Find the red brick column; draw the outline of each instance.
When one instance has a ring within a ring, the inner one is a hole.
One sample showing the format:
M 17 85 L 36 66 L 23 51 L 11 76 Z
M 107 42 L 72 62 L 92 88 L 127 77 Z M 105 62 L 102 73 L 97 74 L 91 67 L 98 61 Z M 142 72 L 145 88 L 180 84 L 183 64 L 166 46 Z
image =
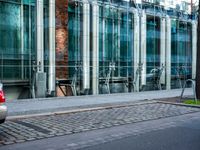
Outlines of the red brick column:
M 67 79 L 68 77 L 68 25 L 67 27 L 68 21 L 68 0 L 56 0 L 56 34 L 55 32 L 56 40 L 56 79 Z M 57 88 L 57 96 L 64 96 L 64 95 L 58 87 Z M 66 91 L 65 87 L 62 87 L 64 91 Z
M 68 21 L 68 0 L 56 0 L 56 78 L 59 79 L 66 79 L 68 76 L 68 29 L 67 25 Z

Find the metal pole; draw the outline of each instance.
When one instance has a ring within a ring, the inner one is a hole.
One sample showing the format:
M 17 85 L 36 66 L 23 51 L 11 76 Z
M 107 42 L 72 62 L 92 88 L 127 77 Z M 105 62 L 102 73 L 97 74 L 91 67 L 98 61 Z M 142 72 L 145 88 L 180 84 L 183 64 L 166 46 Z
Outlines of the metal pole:
M 196 21 L 193 21 L 192 24 L 192 79 L 195 79 L 196 77 L 196 69 L 197 55 L 197 25 Z
M 142 11 L 141 22 L 141 26 L 140 24 L 141 28 L 141 38 L 140 42 L 141 40 L 140 46 L 141 44 L 141 62 L 143 65 L 142 73 L 141 78 L 141 85 L 146 85 L 146 70 L 147 68 L 146 63 L 146 58 L 147 60 L 146 55 L 147 55 L 146 52 L 146 27 L 147 29 L 146 24 L 146 15 L 145 11 Z
M 55 75 L 56 77 L 55 70 L 55 0 L 49 0 L 49 65 L 48 72 L 49 70 L 48 79 L 48 92 L 50 95 L 54 95 L 55 93 L 55 79 L 56 81 Z
M 83 40 L 82 38 L 83 42 L 83 89 L 89 89 L 90 87 L 90 48 L 89 50 L 90 46 L 90 24 L 89 26 L 90 18 L 90 8 L 89 4 L 87 0 L 84 0 L 83 3 Z
M 136 71 L 137 73 L 137 70 L 139 62 L 139 46 L 140 48 L 139 43 L 140 45 L 139 41 L 140 43 L 139 37 L 140 39 L 140 32 L 139 34 L 140 28 L 140 20 L 138 11 L 135 10 L 134 13 L 134 77 L 135 79 L 137 75 Z M 137 88 L 134 88 L 135 93 L 136 92 L 139 91 L 139 80 L 137 80 L 136 83 L 135 82 Z
M 118 76 L 120 76 L 120 72 L 121 72 L 119 68 L 120 68 L 120 27 L 121 29 L 120 24 L 121 18 L 120 14 L 120 10 L 118 10 L 118 19 L 117 23 L 118 21 L 117 29 L 118 27 L 117 32 L 117 61 L 118 65 L 117 63 L 118 71 Z
M 20 14 L 21 18 L 21 52 L 19 57 L 21 58 L 21 78 L 23 81 L 24 77 L 24 14 L 23 5 L 23 1 L 21 4 L 21 16 Z M 17 55 L 16 57 L 18 57 Z
M 166 26 L 167 24 L 166 31 L 166 89 L 169 90 L 171 89 L 171 20 L 168 15 L 166 18 Z
M 161 68 L 164 64 L 165 67 L 165 57 L 166 59 L 165 52 L 165 46 L 166 48 L 165 43 L 166 39 L 165 38 L 165 32 L 166 34 L 165 29 L 166 28 L 165 25 L 166 21 L 165 18 L 161 18 L 160 21 L 161 26 L 160 33 L 160 66 Z M 164 69 L 161 76 L 161 81 L 159 81 L 163 84 L 165 84 L 165 69 Z
M 40 72 L 44 72 L 44 55 L 43 57 L 44 51 L 44 31 L 43 10 L 43 0 L 38 0 L 36 1 L 37 7 L 37 18 L 36 16 L 37 20 L 37 34 L 36 32 L 37 38 L 36 36 L 37 44 L 37 64 L 38 68 L 37 71 Z
M 93 42 L 92 46 L 93 51 L 91 52 L 93 52 L 92 63 L 93 66 L 92 67 L 93 72 L 92 73 L 92 86 L 93 94 L 95 94 L 95 95 L 99 93 L 99 80 L 98 82 L 99 76 L 99 7 L 96 1 L 94 3 L 93 1 L 92 8 L 92 23 L 93 27 L 92 25 L 93 37 L 93 41 L 91 42 Z

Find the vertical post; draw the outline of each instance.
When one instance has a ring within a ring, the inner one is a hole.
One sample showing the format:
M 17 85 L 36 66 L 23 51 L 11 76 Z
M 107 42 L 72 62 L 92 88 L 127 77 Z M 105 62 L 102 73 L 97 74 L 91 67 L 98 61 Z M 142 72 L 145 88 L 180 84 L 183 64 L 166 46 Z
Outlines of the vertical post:
M 200 60 L 199 62 L 200 54 L 200 15 L 198 15 L 198 19 L 197 22 L 198 20 L 197 25 L 198 23 L 197 30 L 197 55 L 196 70 L 196 84 L 195 89 L 196 87 L 196 93 L 197 99 L 200 99 Z M 199 5 L 198 14 L 200 14 L 200 7 Z
M 43 13 L 43 0 L 38 0 L 36 1 L 37 3 L 37 30 L 36 34 L 37 42 L 37 66 L 36 81 L 36 97 L 38 98 L 42 98 L 46 96 L 46 73 L 44 73 L 44 55 L 43 57 L 44 51 L 44 33 Z
M 196 21 L 193 21 L 192 24 L 192 79 L 195 79 L 196 77 L 196 68 L 197 54 L 197 25 Z
M 137 74 L 136 72 L 139 66 L 138 67 L 139 63 L 139 46 L 140 48 L 139 44 L 141 43 L 139 43 L 140 39 L 139 41 L 140 32 L 139 34 L 140 30 L 139 31 L 140 27 L 140 20 L 138 11 L 135 10 L 133 13 L 134 13 L 134 78 L 136 78 Z M 134 91 L 137 92 L 139 91 L 139 78 L 137 78 L 138 80 L 136 82 L 136 90 L 134 87 Z
M 171 89 L 171 20 L 168 15 L 166 18 L 166 26 L 167 24 L 166 31 L 166 89 L 169 90 Z
M 49 70 L 48 77 L 48 91 L 50 95 L 55 95 L 55 78 L 56 80 L 55 75 L 56 77 L 55 70 L 55 0 L 49 0 L 49 65 L 48 72 Z
M 166 34 L 165 29 L 166 29 L 165 25 L 166 21 L 165 18 L 161 18 L 160 22 L 161 26 L 160 31 L 160 66 L 161 68 L 163 64 L 165 67 L 165 57 L 166 59 L 165 52 L 165 47 L 166 49 L 165 42 L 165 34 L 166 36 L 165 32 Z M 164 69 L 161 76 L 161 83 L 164 84 L 165 84 L 165 69 Z
M 28 53 L 29 57 L 29 61 L 28 65 L 29 73 L 30 85 L 34 82 L 30 80 L 33 79 L 32 70 L 33 70 L 32 65 L 33 65 L 32 62 L 32 37 L 31 39 L 32 35 L 32 27 L 31 29 L 32 23 L 32 14 L 31 16 L 32 9 L 30 4 L 29 7 L 29 22 L 28 20 L 29 28 L 28 42 L 29 40 L 28 44 L 29 42 L 28 46 L 29 44 L 28 48 L 29 54 Z M 35 98 L 35 96 L 32 97 Z
M 21 18 L 21 24 L 20 22 L 21 26 L 21 51 L 20 55 L 21 61 L 21 79 L 24 79 L 24 14 L 23 5 L 23 1 L 21 4 L 21 16 L 20 14 Z M 17 55 L 16 57 L 18 57 Z
M 92 46 L 92 56 L 93 54 L 92 61 L 92 90 L 94 95 L 95 93 L 95 95 L 99 93 L 99 79 L 98 81 L 99 77 L 99 7 L 96 1 L 94 3 L 93 1 L 92 8 L 92 32 L 93 30 L 92 36 L 93 34 L 92 43 L 93 41 Z
M 105 57 L 104 59 L 105 55 L 104 57 L 105 53 L 105 42 L 106 28 L 105 23 L 106 23 L 104 11 L 106 9 L 104 5 L 103 10 L 102 25 L 102 33 L 101 31 L 102 37 L 102 56 L 101 60 L 103 65 L 101 69 L 102 69 L 102 73 L 106 72 L 105 71 Z
M 142 11 L 141 22 L 141 26 L 140 24 L 141 28 L 141 44 L 140 42 L 141 46 L 140 45 L 141 49 L 141 62 L 143 65 L 142 70 L 141 81 L 141 85 L 146 85 L 146 68 L 147 70 L 146 62 L 146 58 L 147 60 L 146 55 L 146 37 L 147 39 L 146 32 L 147 28 L 146 23 L 146 15 L 145 11 Z
M 121 26 L 120 25 L 121 19 L 120 12 L 121 14 L 120 10 L 121 11 L 119 8 L 118 13 L 118 18 L 117 23 L 118 21 L 117 30 L 117 61 L 118 65 L 117 63 L 117 68 L 121 68 L 120 67 L 120 30 Z M 118 76 L 120 76 L 120 71 L 121 73 L 120 69 L 118 69 Z
M 90 34 L 89 36 L 90 32 L 90 23 L 89 25 L 90 21 L 90 7 L 87 0 L 84 0 L 83 3 L 83 40 L 82 38 L 83 42 L 83 89 L 89 89 L 90 87 Z
M 43 0 L 38 0 L 36 1 L 37 7 L 37 33 L 36 32 L 37 36 L 36 35 L 37 43 L 37 67 L 38 65 L 37 71 L 40 72 L 44 72 L 44 55 L 43 57 L 44 51 L 43 53 L 44 47 L 44 31 L 43 27 L 44 29 L 43 18 Z

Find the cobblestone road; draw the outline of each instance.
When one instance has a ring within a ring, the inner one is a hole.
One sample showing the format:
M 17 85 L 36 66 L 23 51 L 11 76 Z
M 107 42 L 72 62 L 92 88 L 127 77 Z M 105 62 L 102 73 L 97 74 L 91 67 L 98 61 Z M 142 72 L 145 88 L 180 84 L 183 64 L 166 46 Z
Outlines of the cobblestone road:
M 46 116 L 35 117 L 8 121 L 0 126 L 0 144 L 5 145 L 35 140 L 52 137 L 82 132 L 91 130 L 100 129 L 127 124 L 144 121 L 175 116 L 196 112 L 200 111 L 200 109 L 196 108 L 167 104 L 155 102 L 156 103 L 150 103 L 138 104 L 130 106 L 114 108 L 110 109 L 106 109 L 91 111 L 79 112 L 75 113 L 58 115 Z

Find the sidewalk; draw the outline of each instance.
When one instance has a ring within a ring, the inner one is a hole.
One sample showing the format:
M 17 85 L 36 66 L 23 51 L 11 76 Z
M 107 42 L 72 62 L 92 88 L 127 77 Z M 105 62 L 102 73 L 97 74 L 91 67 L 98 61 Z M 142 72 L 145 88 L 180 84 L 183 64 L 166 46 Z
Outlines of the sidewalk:
M 144 92 L 126 93 L 99 95 L 94 96 L 92 95 L 83 96 L 71 97 L 57 97 L 53 98 L 37 99 L 17 100 L 7 101 L 6 104 L 8 107 L 8 118 L 11 117 L 22 116 L 27 115 L 48 114 L 65 111 L 80 110 L 78 109 L 97 107 L 103 107 L 116 104 L 130 103 L 135 102 L 147 100 L 159 99 L 164 98 L 170 98 L 180 96 L 181 92 L 181 89 L 177 89 L 173 90 L 151 91 Z M 188 96 L 193 94 L 191 89 L 186 89 L 184 95 Z

